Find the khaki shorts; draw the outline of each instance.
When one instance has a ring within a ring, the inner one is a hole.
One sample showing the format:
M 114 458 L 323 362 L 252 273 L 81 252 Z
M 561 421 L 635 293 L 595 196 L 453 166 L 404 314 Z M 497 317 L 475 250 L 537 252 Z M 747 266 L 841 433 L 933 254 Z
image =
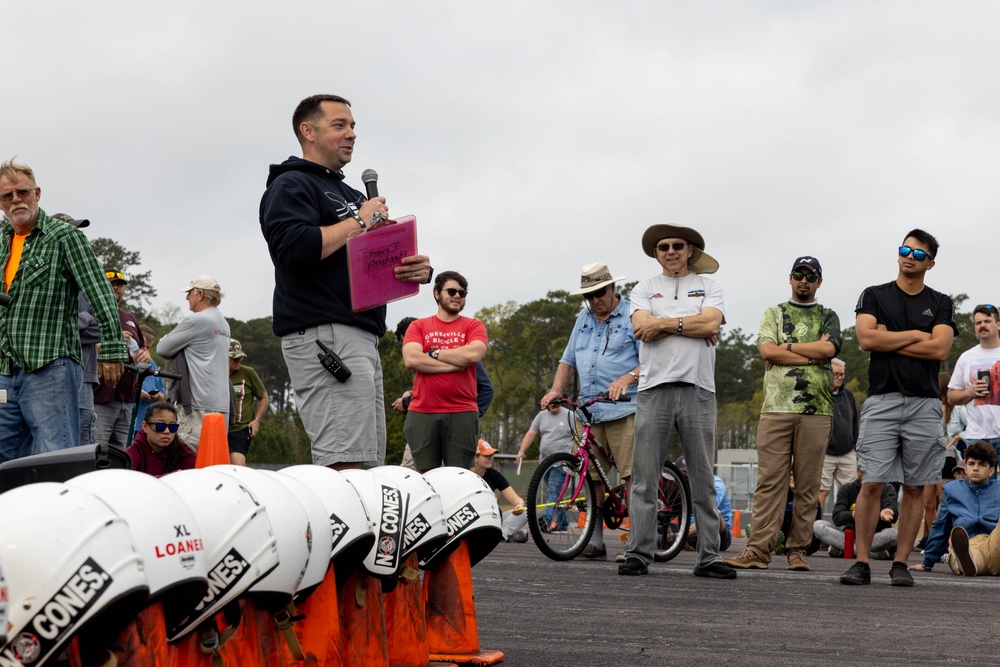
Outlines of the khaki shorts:
M 842 486 L 853 481 L 857 478 L 857 458 L 856 454 L 853 450 L 842 456 L 836 456 L 826 455 L 824 459 L 820 489 L 824 491 L 829 491 L 834 481 L 840 486 Z
M 625 417 L 611 421 L 591 424 L 591 434 L 596 441 L 610 449 L 611 454 L 614 458 L 615 464 L 621 478 L 625 479 L 631 476 L 632 463 L 634 446 L 634 413 Z M 610 472 L 611 464 L 600 452 L 596 447 L 593 452 L 598 459 L 606 474 Z M 600 480 L 596 468 L 590 468 L 590 475 L 593 480 Z M 577 421 L 577 435 L 582 438 L 582 424 Z

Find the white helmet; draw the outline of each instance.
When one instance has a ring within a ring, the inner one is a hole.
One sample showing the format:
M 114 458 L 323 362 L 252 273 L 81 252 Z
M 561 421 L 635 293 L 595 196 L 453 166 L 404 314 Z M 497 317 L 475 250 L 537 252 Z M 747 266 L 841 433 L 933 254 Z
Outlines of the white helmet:
M 139 554 L 142 559 L 150 590 L 149 604 L 162 600 L 168 627 L 179 621 L 203 598 L 208 586 L 206 565 L 200 529 L 194 514 L 178 493 L 151 475 L 127 469 L 106 469 L 85 474 L 68 480 L 67 485 L 88 491 L 107 503 L 116 513 L 127 521 Z
M 502 537 L 501 514 L 494 492 L 478 474 L 467 469 L 455 467 L 440 467 L 424 473 L 424 477 L 441 496 L 448 535 L 446 542 L 434 553 L 420 560 L 421 568 L 428 569 L 437 565 L 457 547 L 459 539 L 465 539 L 468 543 L 471 565 L 475 564 L 493 550 Z
M 423 476 L 411 469 L 400 466 L 383 466 L 372 469 L 374 473 L 392 481 L 395 485 L 409 493 L 409 503 L 403 543 L 402 559 L 415 550 L 422 554 L 430 554 L 448 539 L 442 502 L 439 494 Z
M 162 477 L 160 482 L 171 487 L 186 501 L 196 518 L 201 532 L 208 571 L 208 589 L 201 601 L 176 624 L 168 627 L 168 641 L 176 641 L 196 629 L 199 624 L 215 615 L 228 603 L 236 599 L 278 565 L 278 552 L 275 538 L 264 506 L 248 488 L 236 478 L 220 471 L 221 465 L 206 468 L 178 471 Z
M 307 596 L 323 581 L 329 568 L 331 558 L 332 530 L 325 506 L 317 495 L 301 481 L 280 472 L 261 470 L 266 474 L 272 477 L 287 488 L 300 502 L 308 517 L 309 532 L 307 536 L 310 546 L 308 563 L 302 579 L 295 593 L 295 598 L 299 600 Z
M 9 584 L 9 612 L 8 641 L 0 652 L 0 665 L 44 665 L 59 655 L 72 637 L 83 630 L 91 637 L 106 634 L 110 640 L 143 608 L 148 598 L 148 584 L 128 524 L 105 503 L 89 492 L 60 483 L 36 483 L 13 489 L 0 496 L 0 548 Z
M 218 465 L 215 469 L 240 480 L 265 507 L 277 542 L 279 566 L 252 585 L 248 592 L 260 598 L 263 606 L 268 609 L 282 608 L 290 603 L 304 575 L 310 554 L 310 540 L 309 519 L 302 505 L 291 491 L 271 476 L 248 467 L 231 465 Z
M 381 476 L 370 470 L 352 469 L 343 471 L 342 475 L 354 486 L 367 507 L 370 517 L 375 520 L 376 542 L 364 558 L 364 566 L 370 575 L 385 579 L 392 579 L 398 574 L 402 564 L 403 533 L 406 522 L 409 493 L 395 485 L 390 479 Z
M 359 566 L 375 542 L 374 524 L 370 519 L 364 503 L 354 487 L 340 472 L 324 466 L 305 464 L 286 468 L 280 471 L 302 482 L 314 492 L 324 504 L 332 532 L 331 557 L 338 572 L 345 574 L 350 573 Z

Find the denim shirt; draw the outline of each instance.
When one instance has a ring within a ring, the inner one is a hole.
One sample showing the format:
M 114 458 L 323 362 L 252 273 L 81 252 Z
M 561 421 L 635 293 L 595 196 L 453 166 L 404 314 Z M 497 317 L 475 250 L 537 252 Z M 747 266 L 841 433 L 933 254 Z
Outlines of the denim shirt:
M 560 362 L 575 368 L 579 376 L 581 397 L 588 399 L 602 392 L 606 392 L 612 382 L 639 366 L 638 348 L 629 314 L 630 303 L 622 298 L 618 305 L 603 323 L 599 323 L 589 307 L 585 306 L 579 315 Z M 615 420 L 636 413 L 637 383 L 632 383 L 626 392 L 627 402 L 593 404 L 589 409 L 595 423 Z

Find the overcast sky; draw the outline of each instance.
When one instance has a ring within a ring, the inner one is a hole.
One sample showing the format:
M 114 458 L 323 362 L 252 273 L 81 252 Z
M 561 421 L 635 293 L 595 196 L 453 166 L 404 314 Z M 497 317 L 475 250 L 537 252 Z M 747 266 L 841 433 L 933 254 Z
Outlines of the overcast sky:
M 181 290 L 195 274 L 212 273 L 226 292 L 222 313 L 244 320 L 271 314 L 273 271 L 257 218 L 268 166 L 299 152 L 289 118 L 300 98 L 331 92 L 351 99 L 359 136 L 347 180 L 360 189 L 360 171 L 374 167 L 393 216 L 416 214 L 420 249 L 438 270 L 457 269 L 470 279 L 469 312 L 510 300 L 525 304 L 553 289 L 576 289 L 582 264 L 605 260 L 614 273 L 642 280 L 660 269 L 640 248 L 641 234 L 650 223 L 671 222 L 697 228 L 722 266 L 716 277 L 724 289 L 729 325 L 756 332 L 763 309 L 790 296 L 787 274 L 796 255 L 811 254 L 822 260 L 825 282 L 817 295 L 850 326 L 861 289 L 896 278 L 896 248 L 908 230 L 920 226 L 938 237 L 942 251 L 926 282 L 940 291 L 971 296 L 963 310 L 1000 299 L 995 266 L 1000 183 L 1000 4 L 989 2 L 501 2 L 188 2 L 14 0 L 4 4 L 4 84 L 0 160 L 16 155 L 36 170 L 44 210 L 91 218 L 90 237 L 107 236 L 140 253 L 160 294 L 155 305 L 184 305 Z M 389 327 L 405 315 L 424 316 L 435 310 L 428 287 L 417 296 L 390 306 Z

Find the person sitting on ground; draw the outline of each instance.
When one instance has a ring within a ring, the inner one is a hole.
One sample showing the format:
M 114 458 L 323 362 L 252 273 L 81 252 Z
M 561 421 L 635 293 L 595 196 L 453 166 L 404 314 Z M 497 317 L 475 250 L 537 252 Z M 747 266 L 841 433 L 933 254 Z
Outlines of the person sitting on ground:
M 196 452 L 182 441 L 177 433 L 178 427 L 177 409 L 172 403 L 164 401 L 150 405 L 143 418 L 141 429 L 136 432 L 133 442 L 126 450 L 131 460 L 132 469 L 159 477 L 178 470 L 195 468 Z
M 970 444 L 966 450 L 965 467 L 967 479 L 957 479 L 944 484 L 937 518 L 933 521 L 924 552 L 923 563 L 911 566 L 910 570 L 929 571 L 947 552 L 947 563 L 954 573 L 968 576 L 1000 574 L 1000 532 L 996 531 L 1000 510 L 1000 482 L 993 479 L 997 461 L 996 449 L 983 439 Z
M 502 536 L 505 541 L 523 543 L 527 541 L 527 517 L 525 513 L 525 501 L 519 497 L 503 474 L 493 468 L 494 454 L 499 450 L 492 448 L 486 440 L 479 439 L 477 443 L 477 450 L 471 470 L 482 477 L 492 490 L 499 493 L 504 500 L 512 506 L 511 510 L 503 514 L 502 521 Z
M 714 482 L 716 494 L 716 508 L 720 521 L 720 540 L 719 551 L 727 551 L 732 542 L 733 517 L 729 493 L 724 481 L 718 475 L 714 475 Z M 689 531 L 687 549 L 696 550 L 698 533 L 697 524 L 692 522 Z M 685 456 L 680 456 L 675 464 L 686 478 L 687 472 Z
M 840 487 L 832 516 L 833 522 L 821 519 L 814 522 L 814 536 L 829 547 L 829 557 L 841 559 L 844 555 L 844 531 L 848 528 L 855 529 L 855 511 L 856 501 L 862 485 L 862 472 L 858 468 L 856 479 Z M 897 530 L 892 527 L 898 516 L 897 493 L 893 485 L 886 485 L 882 494 L 879 518 L 872 544 L 870 558 L 880 560 L 889 560 L 894 557 L 897 540 Z

